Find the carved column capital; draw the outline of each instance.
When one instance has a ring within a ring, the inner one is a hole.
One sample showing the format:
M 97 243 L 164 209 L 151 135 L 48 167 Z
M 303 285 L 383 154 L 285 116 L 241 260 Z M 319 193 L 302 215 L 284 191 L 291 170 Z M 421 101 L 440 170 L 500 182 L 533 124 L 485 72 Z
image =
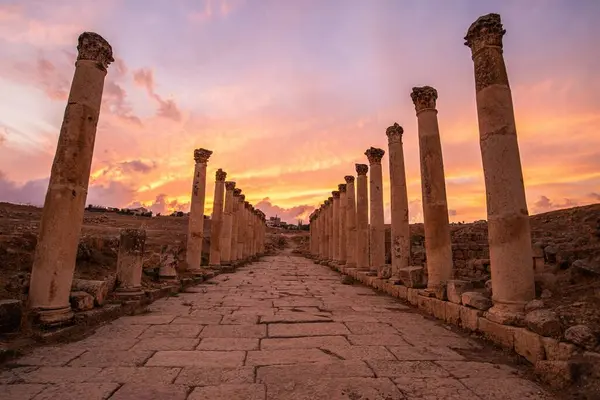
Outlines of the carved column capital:
M 216 176 L 216 181 L 221 181 L 221 182 L 225 181 L 227 174 L 227 173 L 220 168 L 216 171 L 215 178 Z
M 339 184 L 338 187 L 339 192 L 342 193 L 346 193 L 347 187 L 347 185 L 345 184 Z
M 386 129 L 386 134 L 388 138 L 388 142 L 391 143 L 401 142 L 402 140 L 402 136 L 404 131 L 402 127 L 399 124 L 395 123 L 394 124 Z
M 328 200 L 331 205 L 333 202 L 333 197 L 328 197 Z
M 102 70 L 106 71 L 110 63 L 114 62 L 113 54 L 111 45 L 101 36 L 99 34 L 92 32 L 83 32 L 78 39 L 78 47 L 77 45 L 78 55 L 77 60 L 84 60 L 95 61 Z
M 380 163 L 385 153 L 383 149 L 371 147 L 371 148 L 367 149 L 364 154 L 366 155 L 370 164 L 376 164 Z
M 415 106 L 415 109 L 417 114 L 424 110 L 431 109 L 436 110 L 436 101 L 438 97 L 437 89 L 429 86 L 424 86 L 422 87 L 413 87 L 410 95 L 413 102 Z
M 368 165 L 364 164 L 355 164 L 355 168 L 357 173 L 360 177 L 362 174 L 363 176 L 367 174 L 369 169 Z
M 206 164 L 208 161 L 213 152 L 209 150 L 201 148 L 194 150 L 194 158 L 196 163 L 201 163 Z
M 340 197 L 340 192 L 338 191 L 332 191 L 333 200 L 334 199 L 339 199 Z
M 227 181 L 226 180 L 225 185 L 226 190 L 231 191 L 233 191 L 235 188 L 236 182 L 232 181 Z
M 487 46 L 490 46 L 502 48 L 503 44 L 502 40 L 506 31 L 503 27 L 501 20 L 501 16 L 498 14 L 492 13 L 480 17 L 470 26 L 465 37 L 465 45 L 471 48 L 472 54 L 475 55 L 478 51 Z
M 244 201 L 245 203 L 245 196 L 244 194 L 240 194 L 239 197 L 243 203 Z
M 236 189 L 233 189 L 233 194 L 235 197 L 239 197 L 241 195 L 242 191 L 242 190 L 238 188 L 234 188 Z
M 355 177 L 350 175 L 344 177 L 346 184 L 349 184 L 354 182 L 355 181 Z

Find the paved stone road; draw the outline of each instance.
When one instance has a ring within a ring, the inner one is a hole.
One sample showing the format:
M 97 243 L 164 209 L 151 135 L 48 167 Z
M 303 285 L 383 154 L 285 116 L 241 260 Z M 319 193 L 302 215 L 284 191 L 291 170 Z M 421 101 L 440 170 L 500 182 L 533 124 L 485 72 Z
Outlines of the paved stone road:
M 221 275 L 178 296 L 160 300 L 152 304 L 148 314 L 121 318 L 98 329 L 95 334 L 81 341 L 60 346 L 40 348 L 14 362 L 11 369 L 0 373 L 0 398 L 7 399 L 88 399 L 188 399 L 235 400 L 324 399 L 328 400 L 457 399 L 550 399 L 539 386 L 520 376 L 520 372 L 507 365 L 492 362 L 495 353 L 467 337 L 452 332 L 435 321 L 427 319 L 395 299 L 377 294 L 370 289 L 359 285 L 342 285 L 339 274 L 302 258 L 281 255 L 244 267 L 233 274 Z

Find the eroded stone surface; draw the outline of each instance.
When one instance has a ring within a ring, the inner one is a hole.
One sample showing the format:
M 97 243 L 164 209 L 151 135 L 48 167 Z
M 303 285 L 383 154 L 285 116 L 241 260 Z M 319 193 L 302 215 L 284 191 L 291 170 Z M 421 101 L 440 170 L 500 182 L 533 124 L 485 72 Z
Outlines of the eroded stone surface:
M 240 268 L 234 273 L 215 277 L 212 283 L 201 284 L 177 296 L 155 301 L 147 314 L 124 317 L 103 326 L 86 339 L 64 345 L 41 347 L 13 362 L 12 369 L 0 372 L 0 399 L 134 399 L 138 398 L 193 399 L 382 399 L 549 399 L 540 387 L 524 378 L 516 369 L 487 358 L 484 346 L 465 335 L 448 330 L 438 321 L 427 318 L 397 299 L 381 295 L 362 285 L 342 285 L 337 272 L 298 257 L 277 255 Z M 544 338 L 543 347 L 555 359 L 565 358 L 571 345 Z M 461 322 L 477 325 L 482 311 L 459 305 Z M 519 349 L 517 337 L 510 331 L 515 347 Z

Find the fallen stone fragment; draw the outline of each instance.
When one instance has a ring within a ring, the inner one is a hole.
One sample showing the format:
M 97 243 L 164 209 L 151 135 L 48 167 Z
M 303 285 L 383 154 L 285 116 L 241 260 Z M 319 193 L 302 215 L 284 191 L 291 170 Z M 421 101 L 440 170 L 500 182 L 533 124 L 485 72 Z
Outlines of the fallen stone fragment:
M 562 389 L 568 386 L 572 383 L 572 365 L 567 361 L 554 361 L 540 360 L 535 363 L 535 374 L 543 381 L 555 389 Z
M 557 315 L 553 311 L 542 309 L 538 309 L 528 313 L 525 318 L 526 325 L 530 330 L 543 336 L 554 337 L 560 337 L 562 329 Z
M 566 330 L 564 335 L 565 339 L 579 346 L 583 347 L 587 349 L 592 350 L 598 345 L 598 340 L 596 336 L 590 328 L 586 325 L 576 325 L 571 327 Z
M 461 297 L 462 303 L 467 306 L 484 311 L 488 309 L 492 306 L 492 302 L 489 298 L 478 292 L 464 292 Z
M 351 276 L 347 275 L 343 275 L 341 279 L 341 283 L 345 285 L 352 285 L 354 280 Z
M 398 273 L 400 279 L 405 286 L 411 288 L 420 288 L 424 287 L 423 271 L 423 267 L 417 266 L 412 266 L 405 268 L 399 268 Z
M 534 310 L 541 309 L 545 307 L 543 300 L 540 300 L 536 299 L 531 301 L 525 305 L 525 312 L 529 312 Z
M 456 304 L 461 304 L 462 302 L 461 297 L 463 293 L 468 291 L 472 289 L 472 285 L 470 281 L 460 280 L 449 280 L 447 283 L 447 296 L 449 301 Z
M 71 290 L 74 291 L 82 291 L 88 293 L 94 297 L 94 301 L 96 306 L 102 306 L 106 299 L 108 292 L 108 282 L 104 281 L 92 280 L 77 279 L 73 279 Z
M 88 293 L 81 291 L 75 291 L 70 293 L 70 299 L 71 307 L 75 310 L 80 311 L 91 310 L 94 306 L 94 297 Z

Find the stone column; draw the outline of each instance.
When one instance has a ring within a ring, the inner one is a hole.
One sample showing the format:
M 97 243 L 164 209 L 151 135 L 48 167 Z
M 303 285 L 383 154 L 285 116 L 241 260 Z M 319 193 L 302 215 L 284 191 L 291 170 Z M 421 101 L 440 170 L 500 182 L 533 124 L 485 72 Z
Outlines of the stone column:
M 251 257 L 255 257 L 255 249 L 254 245 L 255 241 L 255 233 L 254 229 L 255 221 L 255 210 L 252 204 L 249 207 L 249 224 L 248 226 L 250 239 L 249 242 L 249 253 Z
M 220 167 L 216 172 L 215 190 L 214 193 L 213 209 L 211 219 L 211 239 L 210 248 L 209 265 L 216 267 L 220 266 L 221 252 L 221 235 L 223 220 L 224 183 L 227 175 Z
M 338 187 L 340 194 L 339 217 L 339 256 L 341 264 L 345 264 L 347 255 L 346 254 L 347 245 L 346 230 L 346 211 L 347 205 L 346 196 L 346 184 L 339 184 Z
M 250 246 L 251 240 L 251 232 L 249 227 L 251 223 L 250 208 L 251 206 L 249 202 L 245 201 L 244 204 L 244 211 L 245 215 L 244 219 L 245 223 L 244 230 L 244 259 L 249 259 L 251 256 Z
M 368 271 L 370 263 L 369 260 L 369 209 L 368 190 L 367 179 L 368 165 L 364 164 L 355 164 L 357 174 L 356 185 L 356 251 L 355 249 L 357 267 L 359 270 Z
M 232 263 L 236 262 L 239 258 L 238 249 L 238 241 L 239 219 L 239 215 L 240 201 L 239 197 L 241 194 L 241 189 L 237 188 L 233 190 L 233 196 L 232 207 L 233 205 L 232 214 L 232 223 L 231 248 L 231 259 Z
M 253 257 L 255 257 L 258 253 L 258 234 L 257 230 L 258 224 L 258 216 L 257 211 L 256 209 L 252 209 L 251 213 L 251 217 L 252 223 L 251 222 L 252 235 L 251 252 Z
M 333 216 L 332 223 L 333 251 L 333 261 L 337 263 L 340 261 L 340 220 L 339 216 L 340 204 L 340 191 L 332 191 L 333 201 Z
M 334 229 L 333 230 L 334 224 L 334 200 L 332 196 L 328 198 L 329 203 L 328 218 L 328 224 L 327 228 L 328 234 L 328 261 L 334 261 L 334 239 L 333 235 Z
M 475 74 L 476 97 L 479 125 L 481 149 L 486 191 L 492 285 L 494 306 L 489 310 L 489 314 L 497 320 L 511 319 L 522 312 L 525 304 L 534 298 L 534 272 L 532 268 L 532 252 L 530 226 L 525 194 L 511 93 L 503 53 L 503 43 L 502 38 L 505 33 L 499 14 L 488 14 L 477 19 L 470 27 L 465 38 L 467 46 L 471 48 Z
M 312 257 L 316 256 L 315 244 L 316 244 L 317 237 L 316 233 L 317 225 L 317 221 L 316 210 L 310 214 L 309 219 L 309 251 Z
M 233 225 L 233 205 L 234 199 L 233 192 L 235 188 L 235 182 L 230 181 L 225 183 L 225 190 L 226 188 L 222 228 L 220 241 L 221 257 L 220 261 L 222 265 L 231 265 L 231 249 Z
M 384 222 L 383 193 L 382 188 L 383 182 L 381 160 L 385 153 L 383 149 L 370 147 L 365 153 L 369 161 L 370 167 L 370 177 L 369 181 L 370 197 L 370 227 L 369 231 L 370 235 L 369 248 L 370 246 L 370 270 L 371 274 L 378 273 L 380 274 L 385 266 L 385 229 Z
M 329 249 L 329 228 L 328 230 L 329 222 L 329 200 L 325 200 L 322 206 L 322 214 L 323 222 L 321 228 L 321 260 L 324 261 L 328 260 L 330 256 Z
M 204 233 L 204 214 L 207 162 L 213 151 L 200 148 L 194 151 L 195 166 L 192 193 L 190 208 L 187 239 L 186 264 L 186 268 L 192 272 L 200 269 L 201 263 L 202 248 Z
M 120 233 L 120 238 L 117 265 L 117 274 L 115 295 L 123 299 L 140 299 L 144 294 L 141 285 L 142 268 L 145 242 L 146 238 L 146 231 L 143 229 L 123 229 Z
M 356 268 L 356 204 L 355 187 L 354 182 L 355 180 L 354 176 L 345 176 L 346 186 L 346 261 L 346 266 L 350 268 Z
M 36 312 L 41 324 L 59 324 L 70 320 L 73 315 L 69 301 L 78 245 L 87 195 L 95 139 L 101 104 L 104 82 L 109 64 L 114 61 L 110 44 L 97 33 L 85 32 L 79 36 L 77 49 L 78 53 L 77 61 L 51 172 L 40 225 L 39 237 L 35 252 L 30 282 L 28 305 Z
M 245 201 L 245 194 L 240 194 L 239 198 L 238 223 L 238 244 L 237 246 L 238 260 L 243 262 L 246 261 L 246 257 L 244 249 L 244 245 L 246 236 L 246 232 L 245 227 L 247 222 L 246 218 Z
M 448 214 L 442 153 L 436 107 L 437 91 L 430 86 L 412 88 L 411 97 L 415 105 L 418 124 L 423 210 L 425 237 L 426 260 L 428 276 L 427 289 L 435 292 L 437 297 L 444 297 L 444 288 L 448 280 L 452 279 L 452 270 L 453 266 Z
M 389 152 L 391 199 L 391 253 L 392 279 L 397 281 L 399 277 L 398 273 L 399 269 L 407 268 L 410 264 L 410 248 L 409 215 L 407 189 L 405 168 L 402 139 L 403 132 L 403 128 L 396 123 L 386 129 L 386 134 L 388 138 Z

